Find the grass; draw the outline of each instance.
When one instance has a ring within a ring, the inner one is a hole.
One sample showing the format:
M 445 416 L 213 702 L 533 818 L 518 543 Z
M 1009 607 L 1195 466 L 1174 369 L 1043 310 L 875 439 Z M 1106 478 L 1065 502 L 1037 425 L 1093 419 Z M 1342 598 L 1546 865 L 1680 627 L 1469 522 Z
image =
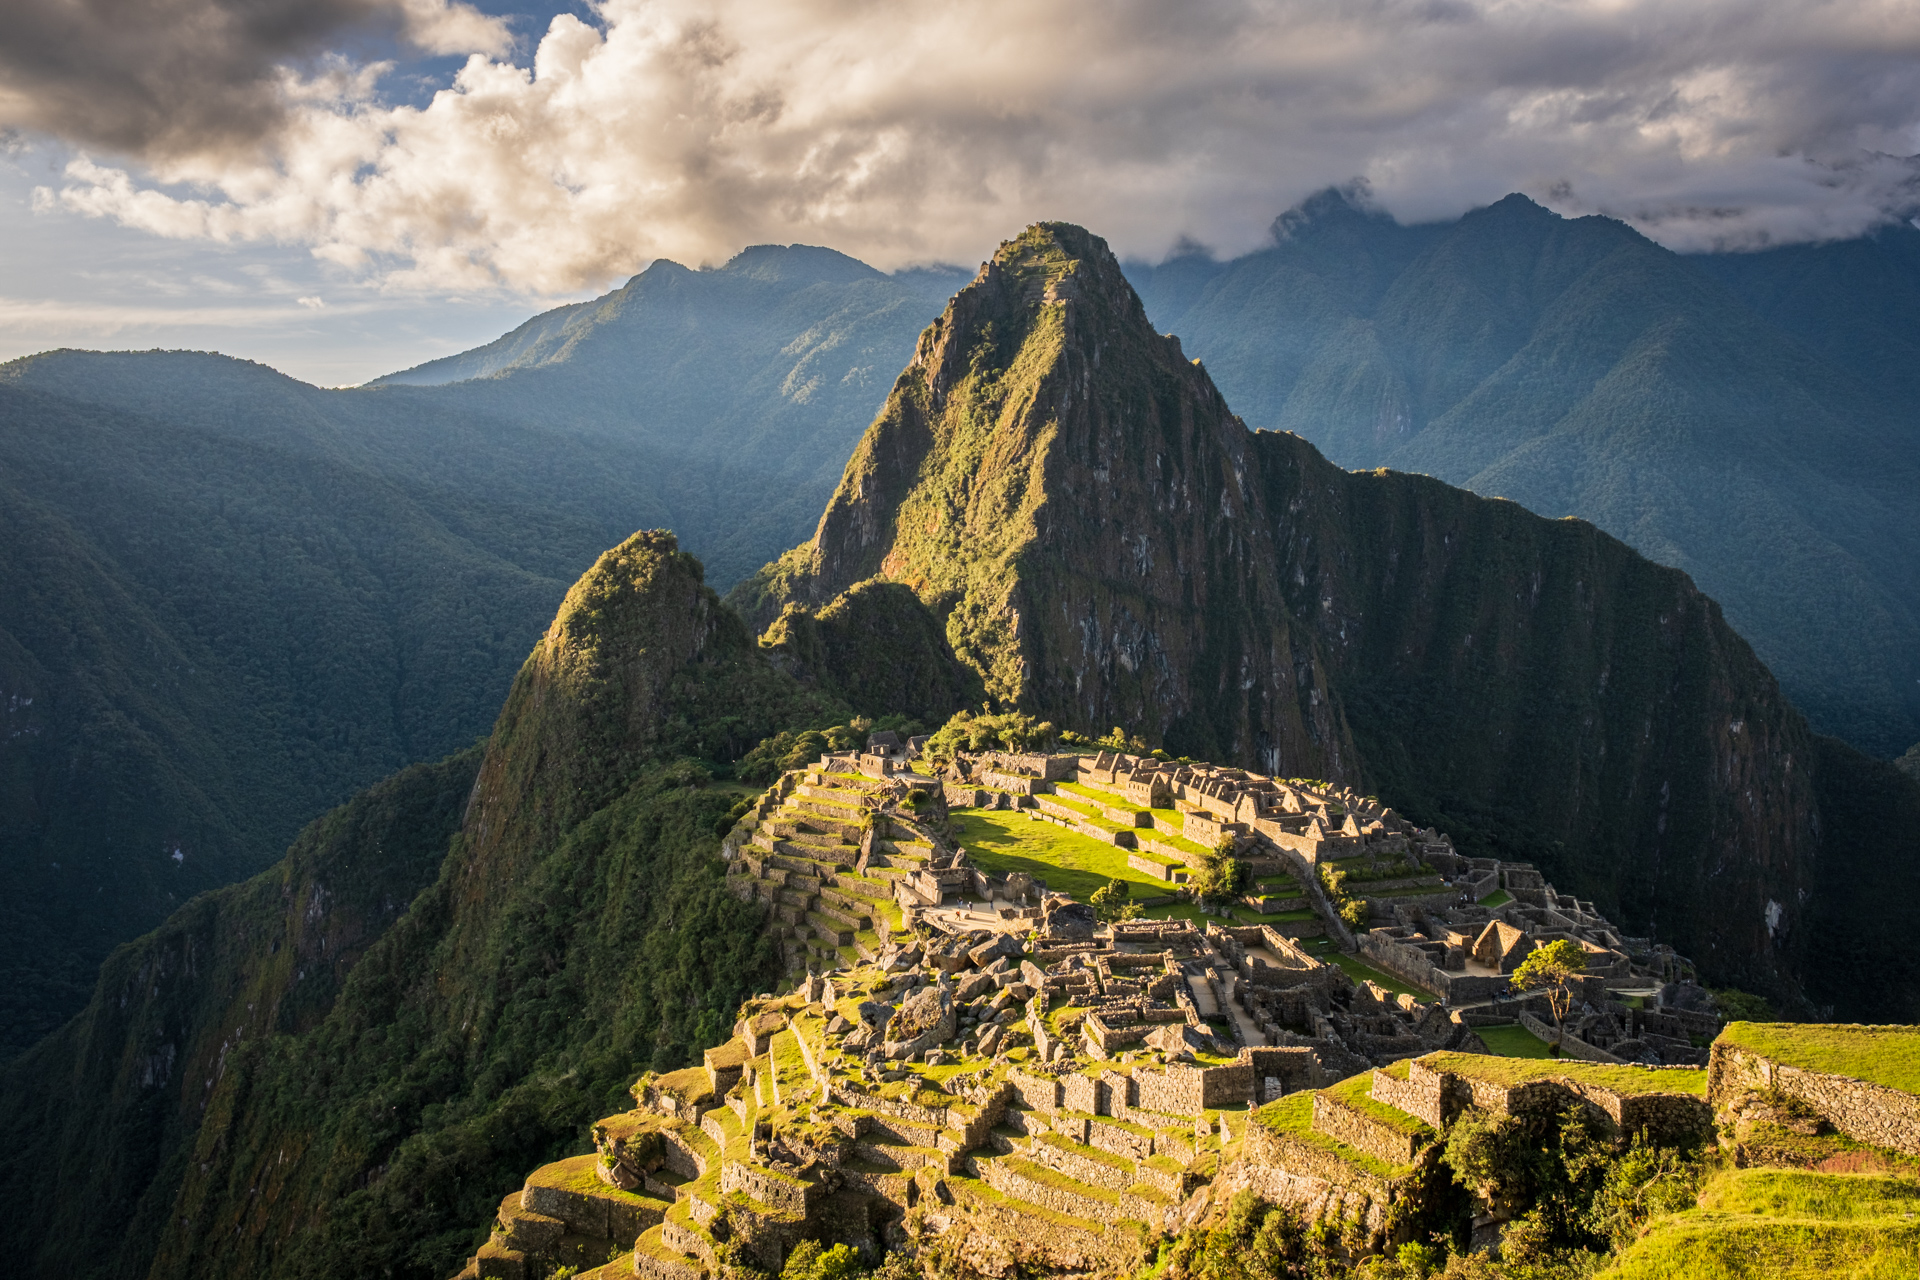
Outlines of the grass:
M 1312 954 L 1318 959 L 1337 965 L 1356 982 L 1371 980 L 1392 994 L 1409 994 L 1420 1000 L 1432 1000 L 1433 995 L 1398 980 L 1355 957 L 1340 951 L 1331 944 L 1331 940 L 1320 940 L 1329 943 L 1324 947 L 1316 947 Z
M 1252 1118 L 1274 1133 L 1292 1137 L 1321 1148 L 1361 1170 L 1382 1178 L 1393 1178 L 1400 1172 L 1377 1158 L 1360 1151 L 1312 1127 L 1313 1092 L 1301 1091 L 1284 1097 L 1259 1109 Z
M 1761 1277 L 1806 1280 L 1848 1277 L 1857 1280 L 1910 1280 L 1920 1268 L 1920 1182 L 1874 1175 L 1820 1174 L 1763 1169 L 1739 1169 L 1719 1173 L 1704 1188 L 1697 1207 L 1656 1220 L 1640 1238 L 1622 1252 L 1604 1276 L 1622 1280 L 1755 1280 Z
M 1587 1063 L 1562 1058 L 1540 1060 L 1439 1051 L 1420 1060 L 1432 1069 L 1510 1086 L 1548 1077 L 1563 1076 L 1625 1094 L 1674 1093 L 1705 1094 L 1707 1082 L 1706 1070 L 1654 1069 Z
M 1189 920 L 1199 927 L 1203 927 L 1210 918 L 1198 905 L 1187 902 L 1179 902 L 1144 909 L 1142 918 L 1167 920 L 1176 919 Z
M 1000 876 L 1018 870 L 1045 880 L 1050 890 L 1066 893 L 1081 900 L 1116 878 L 1126 882 L 1133 897 L 1161 896 L 1167 892 L 1166 884 L 1126 865 L 1129 852 L 1046 822 L 1034 820 L 1017 811 L 954 811 L 951 821 L 957 838 L 976 866 Z
M 1494 892 L 1479 900 L 1477 905 L 1485 907 L 1494 908 L 1506 905 L 1514 901 L 1510 893 L 1503 889 L 1496 889 Z
M 1920 1094 L 1920 1028 L 1733 1022 L 1721 1031 L 1720 1041 L 1751 1051 L 1781 1064 L 1869 1081 L 1902 1091 Z
M 1499 1056 L 1512 1058 L 1545 1059 L 1549 1057 L 1548 1046 L 1524 1027 L 1517 1025 L 1474 1028 L 1476 1032 L 1492 1053 Z
M 1371 1098 L 1372 1071 L 1365 1071 L 1322 1091 L 1328 1096 L 1375 1121 L 1404 1134 L 1429 1139 L 1435 1136 L 1435 1131 L 1425 1122 Z

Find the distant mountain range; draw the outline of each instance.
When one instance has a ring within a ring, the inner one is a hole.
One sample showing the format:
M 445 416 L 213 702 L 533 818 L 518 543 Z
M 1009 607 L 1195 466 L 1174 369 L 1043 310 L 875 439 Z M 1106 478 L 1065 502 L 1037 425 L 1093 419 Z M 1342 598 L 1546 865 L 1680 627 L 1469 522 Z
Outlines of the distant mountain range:
M 1856 241 L 1743 254 L 1680 257 L 1608 218 L 1563 219 L 1516 194 L 1450 223 L 1403 227 L 1329 191 L 1276 221 L 1272 247 L 1223 263 L 1197 254 L 1128 269 L 1158 329 L 1178 335 L 1251 427 L 1298 432 L 1342 466 L 1420 471 L 1483 494 L 1505 496 L 1543 515 L 1585 517 L 1659 562 L 1684 569 L 1721 604 L 1815 726 L 1886 758 L 1920 739 L 1920 229 L 1901 223 Z
M 109 950 L 154 926 L 192 895 L 243 878 L 274 861 L 305 822 L 405 763 L 442 756 L 485 733 L 512 676 L 570 584 L 598 553 L 643 525 L 679 528 L 731 581 L 808 534 L 850 451 L 922 328 L 965 276 L 923 271 L 890 277 L 828 250 L 761 247 L 712 272 L 660 262 L 606 298 L 539 317 L 494 346 L 359 390 L 323 391 L 254 364 L 210 354 L 53 352 L 0 366 L 0 876 L 0 1060 L 22 1050 L 80 1009 Z M 430 385 L 457 372 L 481 376 L 457 385 Z

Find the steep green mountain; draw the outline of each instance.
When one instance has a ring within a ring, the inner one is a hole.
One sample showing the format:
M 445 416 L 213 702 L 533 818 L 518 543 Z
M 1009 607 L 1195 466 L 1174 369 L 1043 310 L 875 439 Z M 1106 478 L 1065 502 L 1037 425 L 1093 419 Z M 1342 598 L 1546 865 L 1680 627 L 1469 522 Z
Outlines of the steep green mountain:
M 935 271 L 886 276 L 830 251 L 760 247 L 711 272 L 660 262 L 608 297 L 541 318 L 502 341 L 519 363 L 476 357 L 479 381 L 326 392 L 250 363 L 200 353 L 50 353 L 0 366 L 0 867 L 8 928 L 0 945 L 0 1060 L 22 1050 L 81 1008 L 101 959 L 194 894 L 259 872 L 308 819 L 408 762 L 441 756 L 484 732 L 515 669 L 570 584 L 600 551 L 639 525 L 669 525 L 739 576 L 804 535 L 918 331 L 959 281 Z
M 1552 515 L 1588 518 L 1658 562 L 1684 569 L 1717 600 L 1817 727 L 1889 757 L 1920 736 L 1920 390 L 1910 335 L 1920 308 L 1920 233 L 1904 226 L 1847 244 L 1681 258 L 1607 218 L 1562 219 L 1516 195 L 1445 225 L 1402 227 L 1328 192 L 1279 220 L 1271 247 L 1224 264 L 1194 255 L 1130 271 L 1158 328 L 1179 334 L 1251 426 L 1298 432 L 1343 466 L 1418 471 Z
M 356 963 L 435 878 L 481 763 L 477 747 L 437 764 L 414 766 L 375 786 L 309 826 L 277 866 L 247 881 L 203 895 L 173 914 L 161 928 L 116 951 L 101 971 L 89 1010 L 4 1069 L 0 1132 L 8 1157 L 0 1163 L 0 1186 L 32 1225 L 31 1246 L 8 1261 L 13 1274 L 138 1275 L 152 1258 L 152 1239 L 167 1219 L 198 1130 L 231 1070 L 241 1069 L 264 1038 L 306 1033 L 328 1014 Z
M 748 789 L 711 781 L 706 761 L 729 761 L 771 732 L 844 720 L 845 708 L 779 672 L 703 581 L 699 564 L 662 533 L 637 535 L 605 554 L 572 589 L 515 680 L 487 749 L 404 771 L 311 826 L 276 870 L 201 898 L 109 960 L 88 1010 L 7 1069 L 0 1104 L 0 1184 L 32 1224 L 11 1256 L 18 1273 L 38 1276 L 373 1275 L 445 1276 L 473 1248 L 472 1231 L 535 1157 L 568 1149 L 646 1065 L 675 1066 L 725 1036 L 737 1003 L 773 973 L 761 912 L 723 889 L 714 825 Z
M 560 556 L 499 554 L 465 534 L 459 511 L 438 511 L 359 467 L 287 448 L 0 385 L 0 702 L 8 707 L 0 761 L 0 859 L 7 928 L 0 932 L 0 1056 L 11 1057 L 67 1019 L 83 1004 L 98 966 L 115 945 L 155 925 L 193 895 L 257 873 L 309 818 L 409 760 L 442 755 L 476 738 L 565 580 L 549 576 Z
M 1180 754 L 1356 783 L 1467 844 L 1538 862 L 1556 882 L 1633 928 L 1674 943 L 1719 982 L 1856 1009 L 1884 1008 L 1897 987 L 1866 992 L 1809 937 L 1827 892 L 1851 881 L 1857 858 L 1895 855 L 1883 873 L 1905 884 L 1920 870 L 1912 833 L 1891 822 L 1860 842 L 1821 840 L 1820 776 L 1846 774 L 1845 747 L 1822 748 L 1756 656 L 1682 572 L 1656 566 L 1583 520 L 1552 520 L 1412 474 L 1341 471 L 1294 434 L 1248 431 L 1176 338 L 1159 336 L 1103 243 L 1076 228 L 1044 224 L 1009 244 L 928 332 L 851 462 L 812 539 L 737 588 L 732 598 L 761 623 L 780 610 L 831 610 L 843 592 L 876 578 L 910 587 L 996 700 L 1072 726 L 1124 725 Z M 1893 906 L 1864 904 L 1850 927 L 1889 957 L 1900 926 Z

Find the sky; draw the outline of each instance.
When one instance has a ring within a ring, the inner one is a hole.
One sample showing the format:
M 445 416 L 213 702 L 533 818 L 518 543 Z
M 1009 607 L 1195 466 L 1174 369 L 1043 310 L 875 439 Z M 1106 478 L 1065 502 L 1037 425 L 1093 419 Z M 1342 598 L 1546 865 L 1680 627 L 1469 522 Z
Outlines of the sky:
M 1081 221 L 1127 255 L 1156 259 L 1183 243 L 1231 256 L 1268 242 L 1277 215 L 1325 186 L 1344 186 L 1405 222 L 1449 218 L 1518 190 L 1562 213 L 1613 215 L 1676 250 L 1737 250 L 1853 235 L 1920 210 L 1920 0 L 1071 0 L 578 0 L 532 8 L 490 0 L 12 0 L 0 37 L 0 359 L 58 346 L 217 348 L 328 386 L 352 383 L 488 341 L 537 311 L 611 288 L 658 257 L 716 265 L 750 243 L 825 243 L 886 269 L 933 261 L 972 264 L 1036 218 Z

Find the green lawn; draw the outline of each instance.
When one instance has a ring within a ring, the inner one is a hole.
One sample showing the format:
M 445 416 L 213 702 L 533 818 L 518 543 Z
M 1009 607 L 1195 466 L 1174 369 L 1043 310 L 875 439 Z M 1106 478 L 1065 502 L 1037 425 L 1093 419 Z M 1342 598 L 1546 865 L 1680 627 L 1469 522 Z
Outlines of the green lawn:
M 1544 1059 L 1549 1057 L 1548 1046 L 1524 1027 L 1518 1025 L 1475 1028 L 1476 1033 L 1493 1053 L 1502 1057 Z
M 1496 908 L 1510 903 L 1514 900 L 1510 894 L 1503 889 L 1496 889 L 1494 892 L 1479 900 L 1478 905 L 1491 908 Z
M 1869 1081 L 1910 1093 L 1920 1093 L 1920 1028 L 1733 1022 L 1723 1029 L 1719 1040 L 1751 1050 L 1781 1064 Z
M 1337 965 L 1356 982 L 1371 980 L 1392 994 L 1409 994 L 1423 1001 L 1435 999 L 1434 995 L 1409 985 L 1373 967 L 1357 957 L 1341 952 L 1330 938 L 1308 940 L 1309 953 L 1319 960 Z
M 956 810 L 952 815 L 953 831 L 975 865 L 998 876 L 1019 870 L 1045 880 L 1050 889 L 1085 901 L 1089 894 L 1116 878 L 1127 882 L 1134 898 L 1165 895 L 1169 890 L 1168 885 L 1126 865 L 1130 851 L 1097 841 L 1048 822 L 1030 819 L 1024 811 L 982 810 Z
M 1603 1275 L 1621 1280 L 1833 1280 L 1843 1277 L 1908 1280 L 1920 1269 L 1920 1184 L 1910 1179 L 1858 1174 L 1827 1174 L 1769 1169 L 1735 1169 L 1716 1174 L 1701 1192 L 1698 1207 L 1656 1219 Z
M 1708 1081 L 1705 1069 L 1652 1069 L 1621 1065 L 1587 1063 L 1564 1058 L 1540 1060 L 1439 1051 L 1421 1059 L 1430 1068 L 1509 1087 L 1546 1077 L 1564 1076 L 1624 1094 L 1681 1093 L 1704 1095 Z

